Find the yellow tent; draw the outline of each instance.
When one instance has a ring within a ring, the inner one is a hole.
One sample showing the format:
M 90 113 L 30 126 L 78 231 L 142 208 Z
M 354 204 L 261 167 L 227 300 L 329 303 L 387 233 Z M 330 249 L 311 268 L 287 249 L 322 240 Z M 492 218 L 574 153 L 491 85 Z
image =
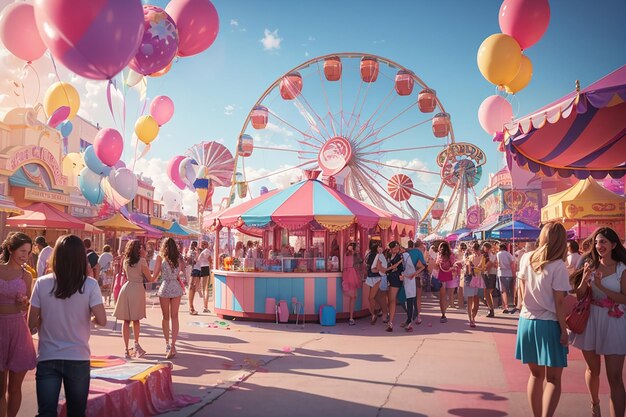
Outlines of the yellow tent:
M 143 233 L 144 231 L 142 228 L 136 225 L 125 218 L 118 212 L 111 217 L 107 219 L 96 222 L 93 224 L 96 226 L 103 229 L 108 230 L 124 232 L 130 232 Z
M 625 206 L 626 198 L 613 193 L 600 186 L 593 178 L 589 177 L 579 182 L 567 190 L 548 196 L 548 204 L 541 211 L 541 217 L 542 223 L 555 220 L 564 222 L 566 227 L 571 227 L 577 223 L 582 221 L 611 220 L 623 221 L 625 214 Z

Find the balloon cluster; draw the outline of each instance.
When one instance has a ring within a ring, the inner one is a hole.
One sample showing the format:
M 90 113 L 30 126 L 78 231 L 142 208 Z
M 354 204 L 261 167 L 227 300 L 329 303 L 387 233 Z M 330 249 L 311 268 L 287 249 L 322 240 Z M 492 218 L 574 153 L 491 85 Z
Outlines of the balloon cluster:
M 532 62 L 523 52 L 537 42 L 543 35 L 547 29 L 550 18 L 550 8 L 548 0 L 504 0 L 499 10 L 499 25 L 502 33 L 494 34 L 486 38 L 480 46 L 477 55 L 477 61 L 480 72 L 486 80 L 497 86 L 500 91 L 504 91 L 509 94 L 515 94 L 525 88 L 531 81 L 533 69 Z M 490 134 L 494 135 L 503 130 L 503 125 L 511 120 L 513 111 L 511 105 L 506 99 L 498 95 L 493 95 L 484 100 L 479 109 L 478 116 L 481 127 Z
M 187 57 L 203 52 L 215 41 L 219 28 L 219 20 L 217 12 L 210 0 L 171 0 L 165 10 L 151 5 L 142 5 L 141 0 L 103 0 L 99 2 L 67 0 L 36 0 L 34 4 L 26 3 L 12 3 L 5 8 L 0 19 L 0 38 L 8 50 L 20 59 L 30 62 L 40 58 L 48 48 L 53 57 L 77 75 L 96 80 L 110 80 L 127 66 L 141 75 L 163 75 L 171 65 L 176 56 Z

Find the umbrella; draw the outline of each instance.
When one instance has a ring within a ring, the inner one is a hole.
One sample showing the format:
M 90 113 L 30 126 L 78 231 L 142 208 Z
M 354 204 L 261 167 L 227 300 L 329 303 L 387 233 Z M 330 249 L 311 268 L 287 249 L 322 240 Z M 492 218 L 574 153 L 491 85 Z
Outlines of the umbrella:
M 23 214 L 24 210 L 16 206 L 13 200 L 3 195 L 0 195 L 0 213 L 15 214 Z
M 163 236 L 189 237 L 189 233 L 183 229 L 181 225 L 176 221 L 174 221 L 168 229 L 163 229 L 165 228 L 157 227 L 162 230 L 163 230 Z
M 448 242 L 460 240 L 461 235 L 466 236 L 472 233 L 472 230 L 468 228 L 462 228 L 454 231 L 445 238 Z
M 504 142 L 507 152 L 507 161 L 510 166 L 512 156 L 518 165 L 536 173 L 541 170 L 547 177 L 557 173 L 564 178 L 573 175 L 580 179 L 588 177 L 603 178 L 610 174 L 613 178 L 620 178 L 626 174 L 626 163 L 623 158 L 626 153 L 626 74 L 626 64 L 620 68 L 582 90 L 577 90 L 539 110 L 505 125 Z
M 115 213 L 112 217 L 94 223 L 94 225 L 106 230 L 109 230 L 119 232 L 141 232 L 145 231 L 141 227 L 136 225 L 128 220 L 119 213 Z

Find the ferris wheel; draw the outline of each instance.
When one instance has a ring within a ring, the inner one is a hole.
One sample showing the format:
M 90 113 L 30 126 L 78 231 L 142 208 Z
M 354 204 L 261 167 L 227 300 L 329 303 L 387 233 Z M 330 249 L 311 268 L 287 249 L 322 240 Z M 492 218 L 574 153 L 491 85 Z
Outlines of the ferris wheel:
M 484 153 L 480 159 L 467 157 L 466 147 L 454 147 L 455 143 L 451 120 L 436 92 L 408 68 L 380 56 L 358 53 L 337 53 L 313 58 L 284 73 L 267 88 L 248 113 L 237 141 L 234 173 L 227 205 L 233 204 L 235 200 L 251 196 L 254 182 L 305 169 L 320 170 L 324 180 L 355 198 L 417 219 L 436 217 L 434 213 L 441 211 L 441 218 L 453 210 L 451 197 L 441 209 L 441 196 L 446 186 L 451 188 L 453 196 L 466 191 L 477 182 L 447 178 L 448 170 L 461 176 L 473 175 L 468 162 L 478 169 L 484 162 Z M 468 159 L 457 169 L 453 165 Z M 267 190 L 265 186 L 260 189 L 261 194 Z

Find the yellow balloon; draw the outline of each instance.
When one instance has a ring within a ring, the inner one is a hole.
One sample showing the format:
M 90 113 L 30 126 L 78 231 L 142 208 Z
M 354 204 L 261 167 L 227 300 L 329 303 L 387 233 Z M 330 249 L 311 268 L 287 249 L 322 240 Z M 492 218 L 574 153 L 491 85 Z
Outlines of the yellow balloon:
M 70 114 L 67 120 L 71 120 L 76 114 L 80 106 L 80 98 L 78 92 L 71 84 L 64 82 L 58 82 L 51 85 L 45 93 L 43 105 L 44 105 L 44 110 L 48 118 L 60 107 L 66 106 L 70 108 Z
M 515 78 L 504 86 L 507 93 L 511 94 L 515 94 L 523 89 L 528 85 L 532 78 L 533 68 L 532 63 L 528 57 L 522 54 L 522 60 L 519 71 Z
M 479 69 L 483 76 L 490 82 L 496 85 L 505 85 L 514 79 L 519 71 L 522 59 L 521 49 L 518 43 L 513 37 L 503 34 L 494 34 L 485 39 L 478 50 L 477 59 Z
M 68 153 L 64 158 L 62 162 L 62 172 L 64 176 L 71 177 L 78 177 L 82 169 L 86 167 L 85 163 L 83 159 L 83 155 L 79 153 Z
M 159 130 L 158 124 L 152 116 L 148 115 L 144 115 L 139 118 L 135 124 L 135 133 L 140 141 L 141 140 L 144 144 L 148 144 L 154 140 L 158 134 Z

